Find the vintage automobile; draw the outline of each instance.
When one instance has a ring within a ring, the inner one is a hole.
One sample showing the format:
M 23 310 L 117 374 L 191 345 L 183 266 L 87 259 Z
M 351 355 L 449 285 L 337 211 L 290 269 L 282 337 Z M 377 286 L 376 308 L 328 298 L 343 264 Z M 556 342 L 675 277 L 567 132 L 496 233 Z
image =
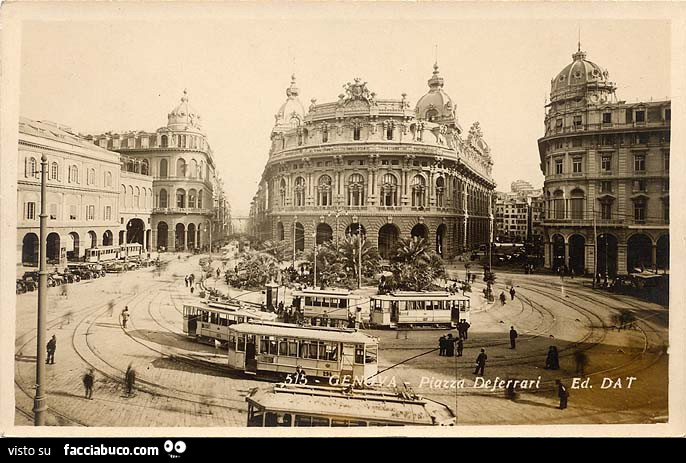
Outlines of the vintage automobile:
M 34 289 L 37 288 L 39 280 L 39 271 L 30 271 L 24 273 L 22 277 L 25 283 L 32 282 L 34 286 Z M 57 285 L 55 281 L 49 273 L 47 276 L 47 287 L 53 287 Z
M 68 268 L 70 272 L 74 273 L 74 274 L 79 276 L 80 280 L 88 280 L 96 278 L 95 273 L 87 266 L 83 264 L 69 264 Z
M 80 277 L 79 275 L 68 268 L 66 268 L 62 273 L 63 278 L 64 278 L 67 283 L 72 283 L 79 282 L 81 278 Z
M 21 279 L 16 279 L 16 294 L 23 294 L 27 292 L 27 288 L 25 282 Z
M 119 262 L 113 262 L 105 266 L 105 271 L 108 273 L 117 273 L 124 272 L 125 268 L 123 264 Z

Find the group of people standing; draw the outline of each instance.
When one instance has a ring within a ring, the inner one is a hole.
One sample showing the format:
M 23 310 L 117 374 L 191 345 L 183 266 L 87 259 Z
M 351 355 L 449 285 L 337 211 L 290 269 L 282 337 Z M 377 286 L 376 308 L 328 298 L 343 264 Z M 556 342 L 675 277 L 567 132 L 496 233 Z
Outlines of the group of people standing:
M 194 274 L 190 274 L 185 277 L 185 283 L 186 287 L 190 287 L 190 291 L 192 295 L 194 291 L 194 286 L 195 278 Z
M 451 357 L 455 356 L 455 350 L 457 350 L 457 356 L 460 357 L 462 356 L 464 346 L 463 341 L 461 337 L 455 338 L 450 334 L 439 337 L 439 356 L 446 356 Z

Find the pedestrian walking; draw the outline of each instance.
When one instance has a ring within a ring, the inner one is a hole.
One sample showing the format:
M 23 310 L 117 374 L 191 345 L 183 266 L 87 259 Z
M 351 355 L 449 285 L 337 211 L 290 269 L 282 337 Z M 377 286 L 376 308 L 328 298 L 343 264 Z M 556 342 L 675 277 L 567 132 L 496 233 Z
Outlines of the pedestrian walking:
M 448 334 L 445 342 L 446 348 L 446 356 L 451 357 L 455 356 L 454 355 L 454 350 L 455 346 L 454 341 L 452 334 Z
M 486 350 L 482 348 L 476 360 L 476 367 L 474 373 L 475 375 L 479 374 L 480 376 L 484 376 L 484 371 L 485 365 L 487 358 L 485 351 Z
M 188 287 L 189 285 L 189 278 L 187 274 L 184 279 L 185 279 L 185 286 Z
M 468 331 L 471 325 L 465 320 L 463 324 L 464 336 L 463 336 L 466 341 L 468 338 Z
M 577 351 L 574 355 L 576 366 L 576 374 L 584 377 L 585 371 L 585 367 L 588 362 L 588 358 L 585 352 L 581 351 Z
M 446 354 L 446 336 L 444 335 L 439 338 L 439 356 L 445 356 Z
M 500 297 L 501 305 L 505 305 L 506 303 L 506 297 L 504 292 L 501 292 Z
M 125 306 L 125 307 L 121 314 L 121 319 L 122 325 L 124 329 L 127 327 L 127 322 L 129 318 L 130 315 L 128 310 L 128 306 Z
M 136 373 L 131 364 L 128 365 L 125 375 L 125 382 L 127 390 L 127 395 L 132 395 L 135 384 L 136 377 Z
M 566 388 L 562 382 L 559 379 L 555 381 L 558 389 L 558 395 L 560 402 L 559 409 L 563 410 L 567 408 L 567 405 L 569 394 Z
M 90 368 L 84 375 L 82 379 L 84 385 L 85 391 L 85 398 L 92 400 L 93 389 L 95 377 L 94 379 L 94 368 Z
M 221 269 L 217 268 L 216 273 L 216 278 L 219 279 L 220 275 L 220 270 Z
M 516 347 L 516 339 L 518 335 L 517 331 L 515 330 L 513 326 L 512 325 L 509 333 L 510 341 L 510 349 L 515 349 Z
M 511 297 L 511 300 L 514 300 L 516 292 L 513 286 L 512 286 L 509 292 Z
M 461 357 L 463 353 L 463 350 L 464 346 L 462 338 L 459 338 L 456 343 L 457 353 L 457 357 Z
M 47 344 L 46 348 L 47 352 L 46 364 L 54 364 L 54 357 L 56 349 L 56 337 L 54 334 Z

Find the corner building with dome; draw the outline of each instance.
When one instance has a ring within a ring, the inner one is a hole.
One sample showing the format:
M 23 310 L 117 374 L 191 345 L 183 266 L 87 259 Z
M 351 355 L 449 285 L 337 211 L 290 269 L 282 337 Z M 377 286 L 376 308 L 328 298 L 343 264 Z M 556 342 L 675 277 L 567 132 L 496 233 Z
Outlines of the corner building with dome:
M 543 192 L 546 212 L 543 223 L 545 268 L 565 267 L 578 273 L 599 273 L 610 278 L 643 269 L 669 269 L 669 173 L 671 104 L 669 100 L 631 103 L 617 100 L 615 83 L 611 82 L 607 70 L 588 60 L 580 47 L 570 63 L 551 81 L 550 101 L 546 107 L 545 134 L 538 142 L 541 169 L 545 177 Z
M 459 125 L 454 102 L 443 89 L 445 83 L 435 64 L 433 74 L 428 81 L 429 90 L 413 108 L 405 93 L 398 99 L 381 99 L 359 77 L 348 83 L 335 102 L 319 103 L 313 98 L 306 112 L 294 76 L 286 93 L 287 99 L 275 116 L 268 159 L 251 206 L 252 231 L 259 239 L 286 240 L 298 251 L 309 250 L 318 244 L 361 231 L 386 260 L 393 254 L 399 239 L 414 236 L 425 238 L 430 249 L 447 258 L 489 241 L 492 223 L 491 199 L 495 186 L 491 174 L 493 164 L 489 148 L 482 135 L 478 122 L 473 124 L 466 136 Z
M 201 115 L 189 104 L 188 94 L 185 89 L 181 101 L 168 115 L 168 123 L 154 132 L 135 131 L 123 133 L 108 133 L 88 136 L 89 140 L 103 148 L 120 153 L 127 172 L 152 177 L 152 213 L 146 221 L 136 216 L 121 218 L 122 226 L 126 225 L 126 236 L 137 234 L 129 232 L 131 227 L 142 227 L 151 237 L 151 249 L 181 251 L 208 247 L 210 238 L 210 230 L 213 226 L 214 205 L 215 167 L 212 151 L 202 127 Z M 123 183 L 121 195 L 125 204 L 131 203 L 127 187 Z M 125 242 L 123 235 L 119 242 Z

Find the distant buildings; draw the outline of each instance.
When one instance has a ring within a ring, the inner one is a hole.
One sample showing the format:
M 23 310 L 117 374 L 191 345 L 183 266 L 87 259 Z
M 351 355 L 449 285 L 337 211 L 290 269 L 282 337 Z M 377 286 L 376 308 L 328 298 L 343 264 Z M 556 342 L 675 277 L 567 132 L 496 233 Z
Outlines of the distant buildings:
M 636 269 L 665 269 L 669 267 L 669 174 L 671 101 L 630 103 L 616 100 L 616 85 L 609 80 L 608 72 L 586 58 L 586 53 L 580 50 L 572 56 L 573 62 L 564 68 L 551 82 L 551 94 L 545 118 L 545 135 L 538 141 L 541 169 L 545 176 L 544 193 L 546 215 L 543 221 L 545 246 L 545 267 L 554 268 L 565 265 L 577 272 L 595 272 L 611 276 L 630 273 Z
M 319 244 L 361 230 L 385 259 L 391 257 L 400 238 L 424 237 L 430 249 L 447 258 L 489 240 L 491 215 L 491 197 L 495 185 L 491 177 L 492 159 L 478 123 L 474 123 L 467 134 L 463 134 L 452 99 L 443 91 L 444 81 L 435 65 L 425 93 L 412 109 L 406 95 L 393 99 L 381 99 L 360 78 L 348 83 L 345 91 L 333 102 L 319 103 L 312 99 L 307 112 L 299 100 L 300 91 L 293 80 L 286 91 L 287 99 L 276 114 L 269 157 L 251 207 L 251 231 L 262 239 L 286 240 L 293 243 L 295 250 L 312 249 L 315 242 Z
M 534 189 L 531 184 L 522 180 L 517 180 L 511 184 L 512 191 L 508 193 L 497 192 L 495 202 L 495 239 L 500 242 L 539 243 L 542 237 L 542 231 L 541 214 L 543 206 L 542 189 Z

